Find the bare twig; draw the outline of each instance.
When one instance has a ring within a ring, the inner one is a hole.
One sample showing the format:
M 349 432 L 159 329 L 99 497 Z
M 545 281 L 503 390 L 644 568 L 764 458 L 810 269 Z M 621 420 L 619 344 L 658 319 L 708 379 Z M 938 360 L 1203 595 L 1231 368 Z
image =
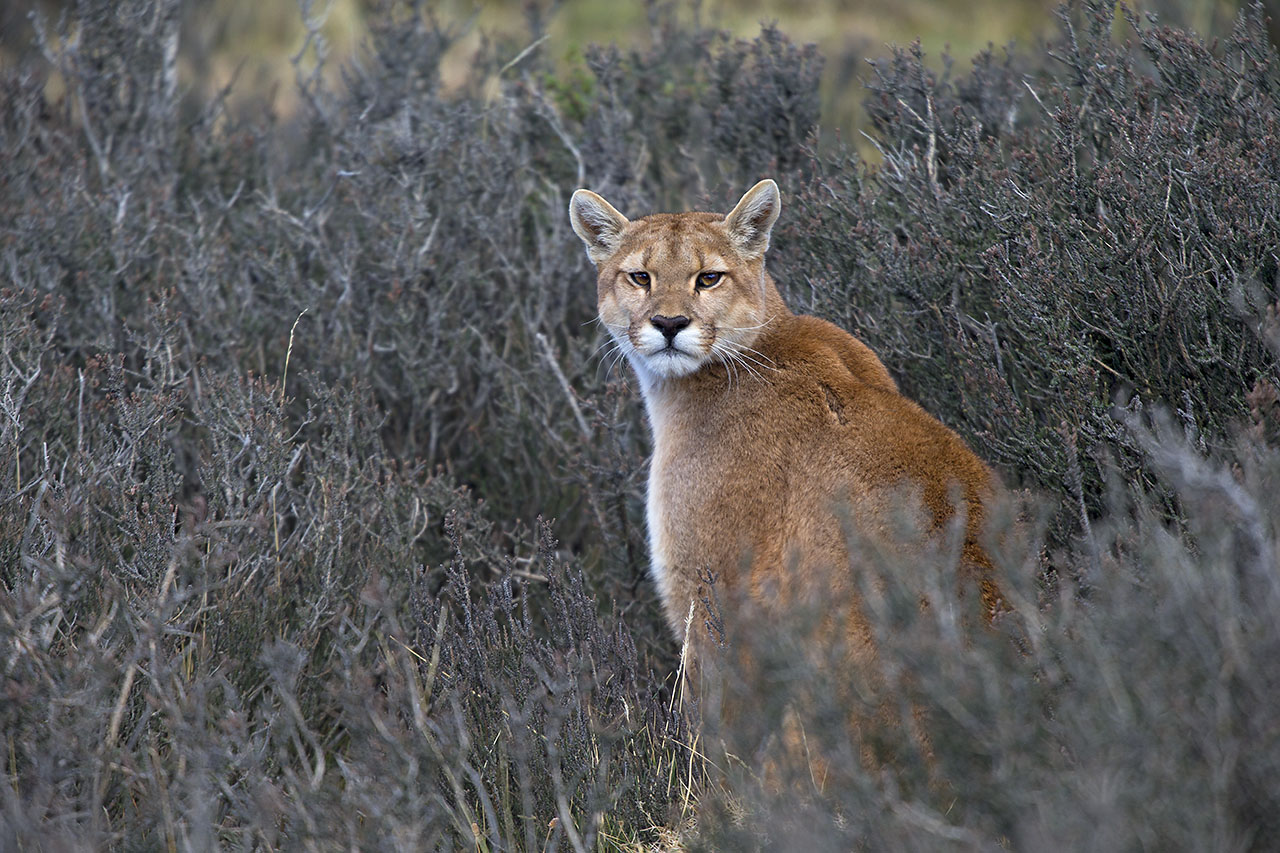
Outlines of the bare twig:
M 591 431 L 583 415 L 570 385 L 560 367 L 548 340 L 542 332 L 537 332 L 534 337 L 542 349 L 543 354 L 564 392 L 584 438 L 589 441 L 591 437 Z

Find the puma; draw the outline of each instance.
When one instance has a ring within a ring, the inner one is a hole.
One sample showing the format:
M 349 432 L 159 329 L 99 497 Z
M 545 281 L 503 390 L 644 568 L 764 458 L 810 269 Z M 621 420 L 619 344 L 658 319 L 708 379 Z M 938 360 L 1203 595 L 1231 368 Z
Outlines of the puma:
M 830 322 L 790 312 L 764 263 L 772 229 L 780 214 L 780 191 L 771 179 L 752 187 L 728 215 L 699 212 L 651 215 L 632 221 L 591 190 L 577 189 L 569 205 L 571 222 L 597 272 L 599 318 L 635 370 L 654 442 L 647 489 L 647 523 L 652 572 L 671 631 L 682 641 L 705 574 L 711 572 L 723 601 L 783 600 L 804 590 L 829 590 L 856 597 L 848 523 L 864 536 L 888 536 L 905 497 L 916 500 L 924 538 L 942 536 L 957 512 L 963 513 L 962 573 L 966 586 L 976 583 L 988 619 L 1002 605 L 981 543 L 985 506 L 999 490 L 993 473 L 953 432 L 901 394 L 885 366 L 867 346 Z M 854 606 L 843 629 L 854 658 L 875 657 L 866 616 Z M 705 653 L 706 638 L 688 637 L 696 655 Z

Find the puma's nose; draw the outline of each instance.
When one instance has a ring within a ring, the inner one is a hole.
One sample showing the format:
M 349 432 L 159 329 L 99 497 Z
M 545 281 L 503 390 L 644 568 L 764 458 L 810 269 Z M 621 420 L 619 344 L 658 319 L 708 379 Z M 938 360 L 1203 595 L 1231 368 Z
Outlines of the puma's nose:
M 662 333 L 670 345 L 678 333 L 690 325 L 690 318 L 683 315 L 672 317 L 661 315 L 654 315 L 651 319 L 651 324 Z

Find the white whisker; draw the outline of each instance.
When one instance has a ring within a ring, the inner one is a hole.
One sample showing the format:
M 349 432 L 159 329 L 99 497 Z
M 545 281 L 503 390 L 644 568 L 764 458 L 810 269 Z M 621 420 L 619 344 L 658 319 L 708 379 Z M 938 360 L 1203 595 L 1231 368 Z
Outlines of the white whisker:
M 605 379 L 606 383 L 610 380 L 613 370 L 627 357 L 628 353 L 625 348 L 620 345 L 612 352 L 613 357 L 607 368 Z
M 755 367 L 750 366 L 748 362 L 741 358 L 741 356 L 736 356 L 740 365 L 758 381 L 764 382 L 764 376 Z
M 740 360 L 735 357 L 730 353 L 725 353 L 729 356 L 724 361 L 730 376 L 730 380 L 729 387 L 732 388 L 735 382 L 740 385 L 741 381 L 740 370 L 739 371 Z
M 773 360 L 759 351 L 749 346 L 731 339 L 726 339 L 724 343 L 733 348 L 735 352 L 749 355 L 754 357 L 759 360 L 762 364 L 774 365 Z
M 735 355 L 749 361 L 761 369 L 774 371 L 778 369 L 772 359 L 757 350 L 740 343 L 727 339 L 722 339 L 726 348 L 731 348 Z
M 742 374 L 747 374 L 754 379 L 759 379 L 760 375 L 748 364 L 737 357 L 737 353 L 727 350 L 728 359 L 727 364 L 736 365 L 733 369 L 733 375 L 741 385 L 742 383 Z
M 601 354 L 607 347 L 614 346 L 618 346 L 617 341 L 610 336 L 606 336 L 605 340 L 587 357 L 589 358 L 593 358 L 600 354 L 602 358 L 608 354 L 607 350 L 602 356 Z
M 598 353 L 600 360 L 600 365 L 605 368 L 605 382 L 607 383 L 613 368 L 621 358 L 625 356 L 624 344 L 610 336 L 591 356 L 595 357 Z
M 731 361 L 727 359 L 722 359 L 721 362 L 726 366 L 726 376 L 731 390 L 734 385 L 736 378 L 736 371 Z
M 712 343 L 711 350 L 726 367 L 730 382 L 731 388 L 735 381 L 740 381 L 738 374 L 740 370 L 758 380 L 763 380 L 762 374 L 743 358 L 741 354 L 735 351 L 728 346 L 732 342 L 721 340 Z
M 763 328 L 773 321 L 772 320 L 776 318 L 777 314 L 774 314 L 758 325 L 745 327 L 739 327 L 719 326 L 720 329 L 731 331 L 748 331 Z
M 734 356 L 738 361 L 744 365 L 748 365 L 759 375 L 763 378 L 763 371 L 775 371 L 778 369 L 772 365 L 764 364 L 753 358 L 741 352 L 734 352 Z
M 770 371 L 776 371 L 777 369 L 771 362 L 765 363 L 764 356 L 757 358 L 752 355 L 739 350 L 735 350 L 735 355 L 745 364 L 750 365 L 763 381 L 765 372 Z
M 763 374 L 739 353 L 734 353 L 734 359 L 744 370 L 759 381 L 763 381 Z

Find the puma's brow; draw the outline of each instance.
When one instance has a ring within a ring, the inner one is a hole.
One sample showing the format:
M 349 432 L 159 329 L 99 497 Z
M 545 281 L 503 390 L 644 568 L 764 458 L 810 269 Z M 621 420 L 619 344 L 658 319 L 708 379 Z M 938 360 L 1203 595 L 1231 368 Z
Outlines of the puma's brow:
M 618 267 L 621 271 L 628 272 L 649 270 L 652 251 L 652 246 L 643 250 L 638 250 L 631 253 L 622 258 Z M 731 265 L 725 257 L 718 253 L 707 253 L 700 250 L 696 251 L 697 258 L 697 271 L 726 271 Z
M 619 265 L 619 269 L 625 272 L 641 271 L 647 268 L 648 264 L 648 250 L 632 252 L 623 259 Z

